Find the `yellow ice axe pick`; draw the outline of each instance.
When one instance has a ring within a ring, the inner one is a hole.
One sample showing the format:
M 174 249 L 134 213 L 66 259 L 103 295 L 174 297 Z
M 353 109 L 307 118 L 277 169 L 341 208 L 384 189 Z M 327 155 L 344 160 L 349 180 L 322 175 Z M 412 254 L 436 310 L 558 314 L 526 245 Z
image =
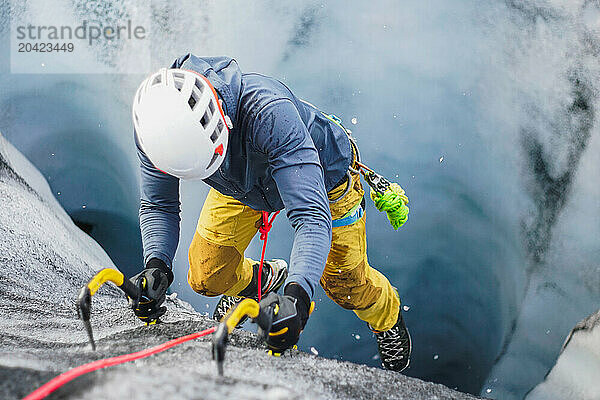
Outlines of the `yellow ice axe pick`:
M 212 358 L 216 361 L 219 375 L 223 376 L 223 364 L 225 357 L 225 353 L 229 335 L 236 327 L 242 318 L 246 316 L 252 318 L 252 321 L 258 325 L 258 336 L 264 340 L 271 328 L 273 317 L 273 307 L 269 307 L 262 309 L 256 301 L 252 299 L 246 298 L 239 303 L 227 313 L 219 325 L 213 336 L 212 347 Z
M 111 268 L 106 268 L 99 271 L 81 290 L 79 294 L 77 305 L 78 314 L 84 323 L 92 349 L 96 349 L 92 328 L 90 321 L 91 307 L 91 301 L 92 297 L 100 288 L 103 284 L 109 281 L 113 283 L 125 293 L 134 303 L 139 301 L 141 294 L 140 289 L 131 282 L 118 270 Z

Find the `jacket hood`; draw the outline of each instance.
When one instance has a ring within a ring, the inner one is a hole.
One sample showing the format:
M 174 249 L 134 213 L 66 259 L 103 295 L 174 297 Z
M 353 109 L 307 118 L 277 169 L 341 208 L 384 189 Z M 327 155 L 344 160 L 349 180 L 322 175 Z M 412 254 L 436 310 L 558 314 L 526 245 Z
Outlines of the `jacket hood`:
M 242 73 L 237 63 L 237 61 L 229 57 L 199 57 L 189 53 L 175 60 L 171 68 L 189 69 L 204 75 L 211 83 L 223 101 L 225 108 L 224 112 L 230 117 L 232 121 L 236 121 L 238 102 L 240 96 Z

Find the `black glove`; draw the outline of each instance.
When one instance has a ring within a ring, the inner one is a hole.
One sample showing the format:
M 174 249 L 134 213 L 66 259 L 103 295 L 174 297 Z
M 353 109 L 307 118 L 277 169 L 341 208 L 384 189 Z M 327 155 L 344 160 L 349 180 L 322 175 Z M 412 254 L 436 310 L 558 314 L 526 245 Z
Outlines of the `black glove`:
M 132 303 L 135 315 L 148 325 L 166 313 L 166 307 L 162 306 L 166 298 L 166 292 L 173 280 L 173 274 L 169 267 L 161 260 L 157 258 L 153 258 L 148 261 L 144 270 L 130 279 L 132 283 L 141 289 L 141 296 L 139 300 L 135 299 Z
M 275 354 L 279 354 L 292 347 L 298 342 L 300 334 L 305 326 L 309 316 L 312 311 L 313 306 L 308 295 L 300 285 L 291 282 L 285 289 L 285 295 L 282 296 L 275 293 L 271 293 L 260 302 L 261 309 L 271 308 L 273 313 L 273 320 L 271 329 L 266 338 L 267 347 Z

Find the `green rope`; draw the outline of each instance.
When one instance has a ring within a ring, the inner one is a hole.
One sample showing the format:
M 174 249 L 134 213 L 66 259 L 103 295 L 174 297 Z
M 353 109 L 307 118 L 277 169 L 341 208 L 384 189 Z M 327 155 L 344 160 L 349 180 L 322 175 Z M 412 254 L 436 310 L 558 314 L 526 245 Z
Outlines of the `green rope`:
M 375 204 L 376 208 L 380 211 L 385 211 L 392 226 L 396 230 L 402 226 L 408 220 L 409 209 L 406 205 L 409 201 L 403 189 L 396 183 L 391 183 L 383 195 L 378 193 L 372 189 L 370 195 Z

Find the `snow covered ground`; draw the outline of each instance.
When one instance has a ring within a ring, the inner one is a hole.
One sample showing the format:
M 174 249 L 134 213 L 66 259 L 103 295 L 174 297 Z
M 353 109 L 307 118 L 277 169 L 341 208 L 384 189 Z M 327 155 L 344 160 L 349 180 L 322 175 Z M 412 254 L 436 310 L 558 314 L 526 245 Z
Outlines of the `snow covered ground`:
M 189 305 L 175 298 L 168 301 L 169 310 L 162 324 L 146 328 L 134 317 L 124 297 L 116 288 L 106 285 L 93 297 L 92 320 L 97 340 L 97 352 L 91 351 L 82 324 L 77 318 L 75 303 L 78 291 L 98 269 L 113 265 L 97 244 L 75 226 L 53 197 L 46 182 L 36 169 L 0 135 L 0 321 L 0 398 L 8 400 L 21 398 L 61 372 L 93 360 L 135 351 L 213 326 L 214 322 L 192 310 Z M 350 363 L 330 360 L 299 352 L 279 358 L 268 356 L 251 333 L 240 331 L 232 335 L 226 358 L 224 378 L 219 378 L 210 356 L 210 342 L 205 338 L 184 344 L 155 356 L 87 375 L 62 388 L 49 398 L 88 399 L 146 399 L 150 398 L 207 399 L 237 398 L 252 399 L 402 399 L 475 399 L 440 385 L 426 382 L 391 372 Z

